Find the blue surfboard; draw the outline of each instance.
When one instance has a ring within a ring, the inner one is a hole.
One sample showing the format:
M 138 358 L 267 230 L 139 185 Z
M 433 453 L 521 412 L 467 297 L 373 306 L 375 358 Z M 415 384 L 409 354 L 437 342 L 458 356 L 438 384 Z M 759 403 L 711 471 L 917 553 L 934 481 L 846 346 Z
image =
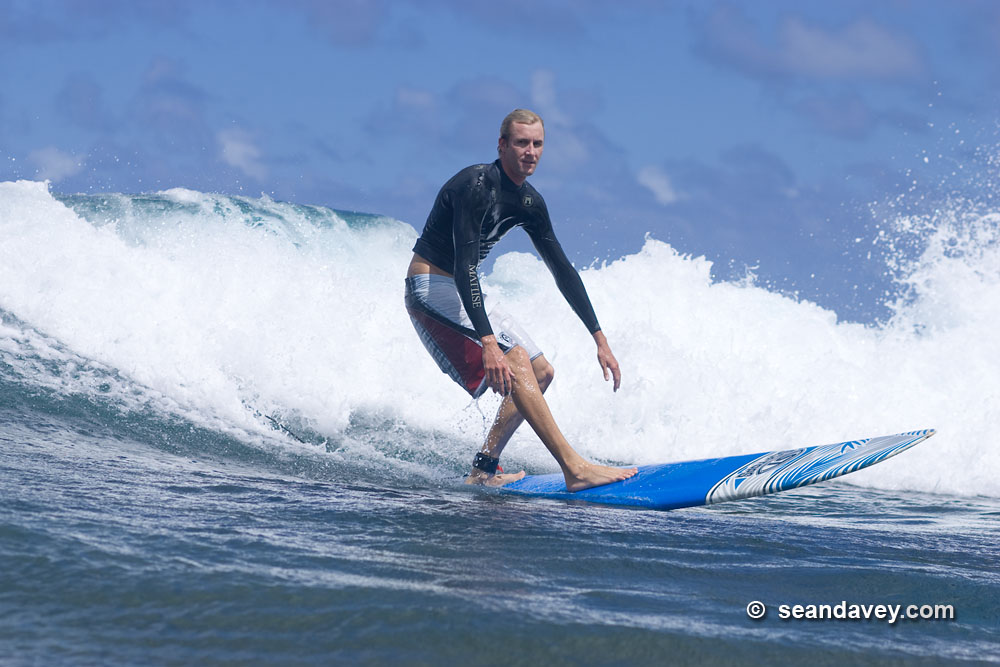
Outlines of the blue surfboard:
M 501 488 L 501 492 L 560 499 L 667 510 L 741 499 L 779 492 L 831 479 L 873 465 L 904 451 L 933 435 L 935 430 L 922 430 L 907 433 L 805 448 L 674 463 L 638 466 L 638 474 L 627 480 L 572 493 L 567 492 L 562 473 L 529 476 Z

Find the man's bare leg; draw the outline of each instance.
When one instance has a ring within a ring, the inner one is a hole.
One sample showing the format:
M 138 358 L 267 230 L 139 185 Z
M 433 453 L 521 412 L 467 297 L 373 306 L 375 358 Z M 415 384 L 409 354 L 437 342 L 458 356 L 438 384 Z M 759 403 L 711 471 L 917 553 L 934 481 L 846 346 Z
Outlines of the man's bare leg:
M 517 408 L 511 395 L 503 398 L 492 426 L 480 451 L 493 458 L 499 458 L 503 450 L 518 427 L 524 422 L 524 418 Z M 492 476 L 474 467 L 466 479 L 467 484 L 485 484 L 489 486 L 500 486 L 525 477 L 524 470 L 517 473 L 500 473 Z M 554 376 L 554 369 L 542 354 L 530 362 L 539 389 L 543 394 L 551 383 Z
M 526 352 L 520 347 L 516 347 L 507 354 L 506 358 L 514 377 L 513 389 L 511 396 L 518 411 L 529 424 L 560 465 L 566 481 L 567 490 L 573 492 L 626 479 L 636 474 L 637 468 L 623 469 L 593 464 L 582 458 L 570 445 L 557 426 L 540 389 Z
M 524 417 L 517 408 L 512 396 L 506 396 L 502 401 L 495 420 L 487 436 L 481 451 L 495 458 L 499 458 L 503 450 L 516 430 L 524 421 Z M 544 394 L 554 378 L 554 369 L 542 354 L 529 362 L 540 391 Z

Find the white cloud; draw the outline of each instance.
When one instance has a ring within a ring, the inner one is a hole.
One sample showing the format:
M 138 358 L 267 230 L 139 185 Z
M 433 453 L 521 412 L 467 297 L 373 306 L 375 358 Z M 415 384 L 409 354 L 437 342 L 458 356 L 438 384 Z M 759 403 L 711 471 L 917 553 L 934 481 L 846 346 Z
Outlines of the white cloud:
M 726 65 L 755 76 L 772 77 L 802 76 L 823 79 L 849 79 L 857 77 L 880 80 L 911 79 L 925 70 L 925 64 L 918 47 L 908 35 L 888 29 L 867 18 L 858 19 L 842 27 L 829 27 L 810 23 L 796 16 L 787 16 L 780 24 L 776 41 L 767 39 L 761 29 L 739 9 L 728 4 L 715 9 L 709 16 L 704 26 L 700 50 L 706 55 Z
M 896 35 L 867 19 L 856 21 L 838 32 L 808 25 L 794 17 L 787 20 L 782 28 L 783 44 L 782 59 L 789 70 L 822 77 L 838 77 L 867 76 L 876 78 L 913 75 L 921 70 L 920 59 L 909 39 Z
M 641 169 L 638 173 L 637 177 L 638 183 L 649 190 L 660 204 L 667 205 L 677 201 L 681 198 L 673 185 L 669 175 L 660 168 L 652 164 Z
M 550 149 L 548 164 L 559 170 L 569 169 L 585 162 L 589 159 L 590 153 L 585 143 L 580 137 L 575 121 L 560 109 L 557 103 L 555 87 L 555 74 L 549 70 L 537 70 L 532 75 L 531 99 L 534 110 L 542 117 L 547 129 L 558 129 L 558 143 L 555 148 Z
M 537 112 L 542 115 L 543 119 L 547 122 L 562 124 L 569 124 L 570 120 L 568 116 L 558 109 L 556 101 L 555 84 L 555 74 L 549 70 L 538 70 L 533 73 L 531 92 L 532 102 L 536 107 Z
M 31 152 L 28 156 L 28 162 L 36 167 L 36 175 L 38 179 L 56 182 L 80 172 L 83 168 L 83 158 L 66 153 L 54 147 L 48 147 Z
M 396 94 L 396 102 L 398 106 L 405 109 L 420 110 L 433 110 L 436 106 L 436 101 L 433 93 L 420 89 L 403 86 L 397 89 Z
M 265 180 L 267 176 L 267 170 L 260 161 L 261 153 L 247 133 L 239 129 L 228 129 L 218 133 L 217 137 L 220 147 L 222 160 L 227 164 L 240 170 L 249 176 L 261 181 Z

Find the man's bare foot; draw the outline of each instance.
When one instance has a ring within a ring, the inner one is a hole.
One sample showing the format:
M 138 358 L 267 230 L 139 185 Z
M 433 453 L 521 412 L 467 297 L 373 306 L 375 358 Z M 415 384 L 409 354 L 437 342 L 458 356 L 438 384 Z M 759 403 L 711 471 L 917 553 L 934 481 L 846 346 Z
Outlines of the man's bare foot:
M 637 474 L 638 470 L 634 467 L 626 469 L 599 465 L 586 463 L 572 474 L 564 473 L 568 492 L 575 492 L 628 479 Z
M 517 473 L 508 473 L 490 474 L 476 468 L 473 468 L 469 475 L 465 479 L 465 484 L 482 485 L 492 487 L 499 487 L 521 479 L 527 474 L 523 470 Z

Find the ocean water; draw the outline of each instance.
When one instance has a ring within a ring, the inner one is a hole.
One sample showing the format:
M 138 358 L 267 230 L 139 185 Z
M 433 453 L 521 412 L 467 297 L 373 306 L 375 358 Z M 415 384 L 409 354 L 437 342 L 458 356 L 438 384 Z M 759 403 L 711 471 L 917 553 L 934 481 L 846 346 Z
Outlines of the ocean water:
M 886 322 L 860 324 L 746 281 L 713 283 L 710 264 L 650 238 L 640 252 L 581 272 L 625 375 L 617 395 L 602 380 L 589 338 L 532 254 L 502 254 L 483 281 L 487 297 L 523 322 L 558 370 L 548 400 L 567 437 L 586 456 L 610 464 L 663 462 L 820 444 L 930 427 L 939 434 L 898 457 L 839 481 L 764 498 L 667 513 L 512 497 L 460 483 L 498 402 L 490 396 L 473 403 L 440 373 L 420 345 L 402 307 L 402 278 L 416 229 L 379 216 L 176 189 L 147 195 L 54 195 L 43 182 L 0 183 L 0 664 L 83 664 L 923 664 L 1000 662 L 1000 460 L 996 432 L 1000 419 L 1000 213 L 959 204 L 926 218 L 893 218 L 882 241 L 901 294 Z M 529 429 L 522 430 L 504 453 L 504 467 L 538 473 L 557 469 Z M 864 618 L 795 618 L 793 605 L 805 616 L 811 605 L 873 614 Z M 939 604 L 947 618 L 876 618 L 873 604 L 926 614 Z M 748 617 L 752 601 L 768 607 L 762 620 Z

